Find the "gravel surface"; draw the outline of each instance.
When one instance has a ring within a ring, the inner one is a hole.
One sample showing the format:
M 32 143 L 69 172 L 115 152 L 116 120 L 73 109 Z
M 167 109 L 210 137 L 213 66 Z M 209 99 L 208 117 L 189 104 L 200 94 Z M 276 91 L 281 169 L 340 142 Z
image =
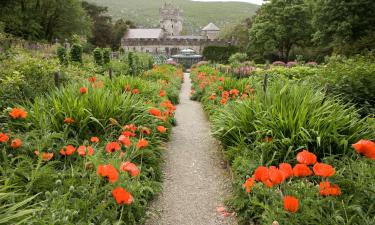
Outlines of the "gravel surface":
M 225 164 L 221 158 L 218 144 L 210 135 L 210 130 L 207 118 L 202 109 L 201 104 L 190 100 L 191 81 L 188 74 L 185 74 L 185 80 L 180 95 L 180 103 L 177 107 L 176 114 L 177 126 L 173 128 L 171 140 L 168 145 L 164 153 L 165 162 L 164 169 L 164 181 L 162 194 L 153 202 L 149 211 L 150 218 L 145 225 L 223 225 L 236 224 L 234 218 L 230 217 L 225 217 L 220 213 L 216 212 L 218 207 L 224 206 L 223 201 L 226 197 L 230 188 L 230 183 L 227 172 L 223 169 Z

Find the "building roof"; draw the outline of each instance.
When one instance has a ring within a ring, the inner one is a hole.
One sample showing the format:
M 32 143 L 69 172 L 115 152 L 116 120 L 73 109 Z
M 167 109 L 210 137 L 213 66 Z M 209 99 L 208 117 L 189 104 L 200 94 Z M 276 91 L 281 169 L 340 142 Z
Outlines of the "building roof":
M 161 37 L 163 32 L 162 33 L 162 29 L 130 29 L 126 32 L 125 37 L 127 39 L 135 39 L 146 38 L 157 39 Z
M 201 30 L 206 31 L 219 31 L 220 30 L 215 24 L 211 23 L 210 23 Z
M 205 37 L 203 36 L 187 35 L 183 35 L 185 36 L 167 36 L 167 38 L 176 39 L 205 39 Z

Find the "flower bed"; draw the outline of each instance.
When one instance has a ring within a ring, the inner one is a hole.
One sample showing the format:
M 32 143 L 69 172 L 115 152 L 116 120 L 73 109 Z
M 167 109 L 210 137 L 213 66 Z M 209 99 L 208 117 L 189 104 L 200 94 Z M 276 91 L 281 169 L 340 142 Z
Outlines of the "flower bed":
M 172 66 L 160 66 L 138 77 L 120 76 L 111 80 L 107 77 L 100 76 L 90 77 L 87 81 L 74 83 L 55 91 L 44 97 L 38 97 L 32 102 L 5 109 L 0 120 L 5 122 L 0 124 L 0 165 L 1 171 L 0 186 L 7 186 L 7 190 L 23 194 L 6 201 L 6 203 L 19 202 L 34 196 L 21 211 L 25 213 L 7 221 L 12 224 L 27 218 L 29 224 L 47 223 L 52 224 L 113 224 L 117 223 L 138 224 L 143 223 L 147 204 L 160 189 L 161 173 L 160 167 L 163 144 L 168 139 L 173 122 L 174 106 L 172 102 L 178 102 L 178 90 L 182 80 L 182 71 Z M 31 207 L 34 211 L 27 211 Z
M 373 172 L 375 166 L 373 155 L 375 151 L 375 144 L 369 140 L 356 143 L 362 139 L 374 139 L 374 121 L 369 118 L 360 118 L 353 106 L 344 103 L 339 99 L 329 97 L 308 85 L 288 79 L 270 79 L 266 86 L 258 76 L 251 76 L 246 79 L 236 79 L 224 75 L 209 66 L 202 66 L 193 70 L 192 75 L 193 85 L 192 98 L 201 101 L 211 120 L 213 135 L 220 140 L 224 148 L 226 157 L 230 164 L 234 179 L 234 196 L 227 202 L 229 207 L 237 213 L 237 218 L 241 224 L 272 224 L 274 220 L 282 224 L 339 224 L 343 223 L 366 224 L 374 222 L 374 206 L 375 178 Z

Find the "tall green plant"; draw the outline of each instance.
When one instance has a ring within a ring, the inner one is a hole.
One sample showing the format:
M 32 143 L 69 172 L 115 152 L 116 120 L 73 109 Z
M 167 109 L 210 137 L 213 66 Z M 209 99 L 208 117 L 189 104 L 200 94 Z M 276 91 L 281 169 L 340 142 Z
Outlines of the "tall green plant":
M 83 49 L 81 45 L 79 44 L 73 44 L 70 51 L 70 58 L 72 62 L 76 62 L 80 63 L 84 62 L 82 60 Z
M 98 47 L 94 49 L 93 54 L 94 62 L 98 65 L 102 65 L 103 63 L 103 54 L 102 50 Z

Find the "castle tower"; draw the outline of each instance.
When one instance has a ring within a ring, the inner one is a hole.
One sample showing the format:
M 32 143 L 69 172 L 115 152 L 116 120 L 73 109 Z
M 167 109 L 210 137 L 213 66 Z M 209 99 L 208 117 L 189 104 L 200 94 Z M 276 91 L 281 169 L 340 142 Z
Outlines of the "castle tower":
M 202 36 L 204 36 L 208 39 L 213 40 L 218 38 L 218 33 L 219 35 L 220 30 L 215 24 L 211 23 L 210 22 L 207 26 L 202 29 Z
M 165 3 L 163 7 L 159 9 L 160 17 L 160 26 L 164 31 L 166 36 L 177 36 L 181 34 L 183 23 L 183 11 L 180 9 L 170 4 Z

